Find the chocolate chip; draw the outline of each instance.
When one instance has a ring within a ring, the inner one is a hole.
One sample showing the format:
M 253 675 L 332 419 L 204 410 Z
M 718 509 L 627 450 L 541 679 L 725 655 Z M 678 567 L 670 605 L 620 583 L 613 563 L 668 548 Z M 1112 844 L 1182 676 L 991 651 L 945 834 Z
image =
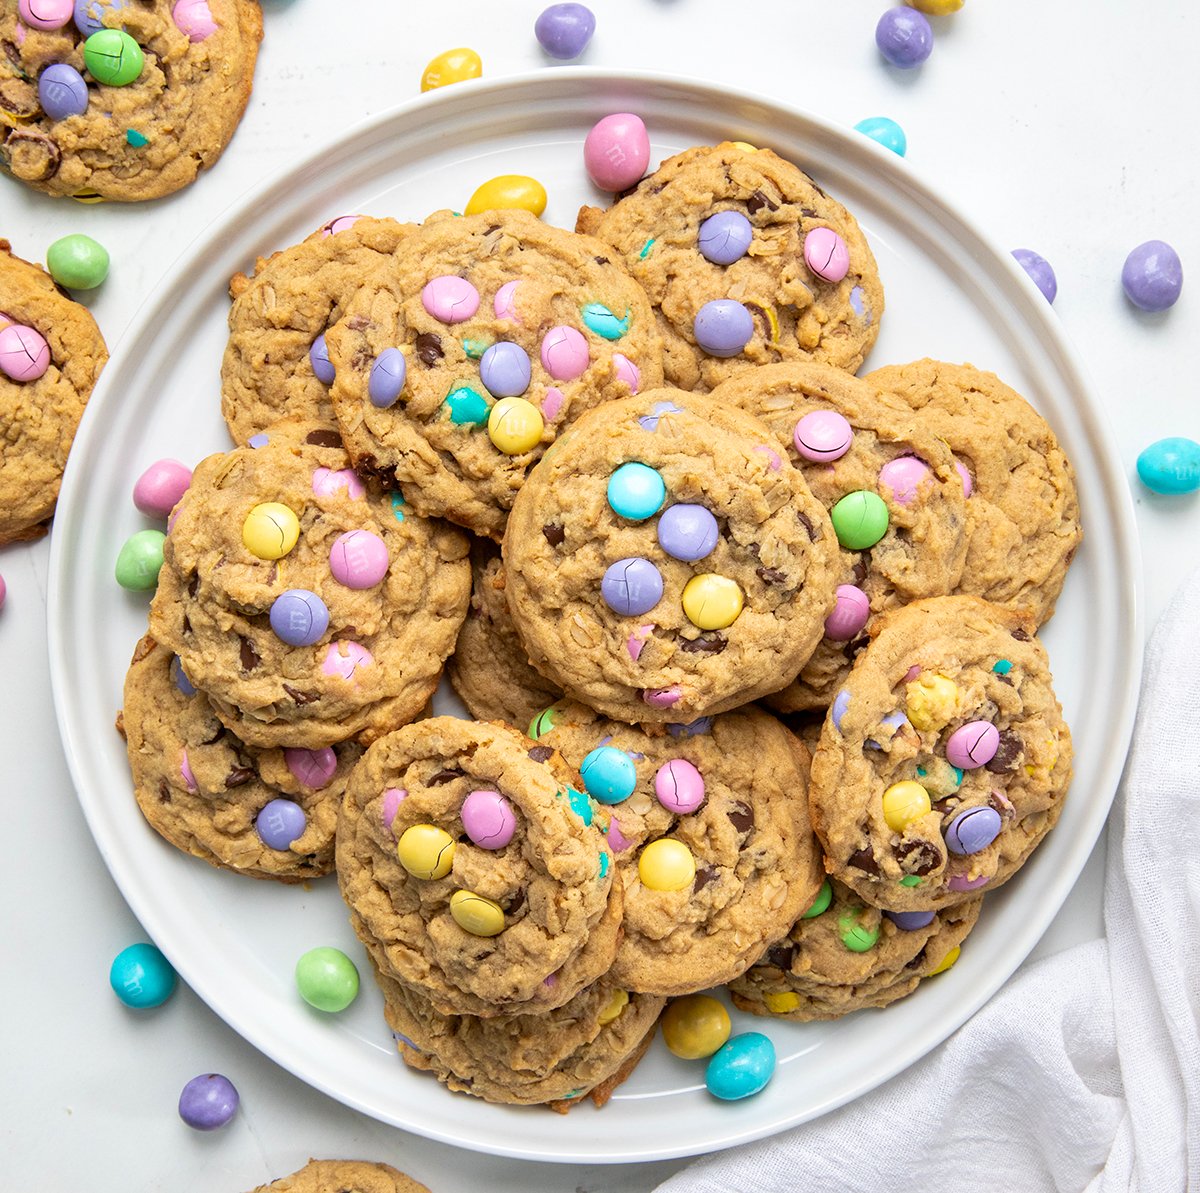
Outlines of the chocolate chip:
M 1011 636 L 1018 641 L 1030 641 L 1030 635 L 1022 628 L 1019 627 L 1011 631 Z
M 524 906 L 526 899 L 525 891 L 519 888 L 512 897 L 505 910 L 508 915 L 514 915 Z
M 555 524 L 545 524 L 542 529 L 543 535 L 550 546 L 555 547 L 561 544 L 565 538 L 565 530 L 561 525 Z
M 818 535 L 812 522 L 804 512 L 797 510 L 797 516 L 798 520 L 804 527 L 812 542 L 818 541 Z
M 260 657 L 252 643 L 243 636 L 240 640 L 240 658 L 241 666 L 244 671 L 252 671 L 260 664 Z
M 248 766 L 238 766 L 231 770 L 227 776 L 225 782 L 225 789 L 228 790 L 243 785 L 251 780 L 254 776 L 254 770 Z
M 321 694 L 306 692 L 294 688 L 287 684 L 283 684 L 283 689 L 288 696 L 293 700 L 296 705 L 303 706 L 318 701 Z
M 693 894 L 699 891 L 705 886 L 717 878 L 717 869 L 701 862 L 696 869 L 693 885 Z
M 1007 730 L 1000 730 L 999 735 L 999 740 L 996 752 L 993 756 L 984 766 L 987 771 L 997 774 L 1005 773 L 1013 769 L 1023 749 L 1023 743 L 1017 735 Z
M 760 190 L 756 189 L 747 201 L 746 206 L 750 215 L 756 214 L 765 207 L 769 211 L 777 211 L 780 205 Z
M 272 587 L 275 583 L 278 577 L 279 570 L 277 561 L 272 561 L 266 582 L 267 587 Z
M 784 585 L 787 581 L 787 575 L 782 570 L 771 568 L 760 567 L 756 569 L 756 574 L 765 584 L 772 585 Z
M 19 75 L 23 78 L 28 78 L 23 68 L 21 55 L 19 50 L 15 43 L 8 39 L 2 39 L 0 43 L 3 49 L 5 55 Z
M 786 942 L 781 944 L 777 944 L 769 948 L 762 959 L 765 963 L 776 967 L 785 972 L 790 971 L 796 950 L 792 944 Z
M 818 212 L 810 208 L 802 206 L 800 210 L 801 217 L 812 219 L 819 218 Z
M 500 230 L 501 225 L 497 224 L 491 224 L 485 229 L 484 236 L 490 235 Z
M 710 655 L 718 654 L 725 650 L 728 643 L 727 639 L 722 635 L 718 633 L 710 637 L 702 637 L 692 640 L 683 640 L 680 644 L 680 649 L 687 653 Z
M 165 779 L 160 781 L 158 792 L 159 803 L 169 803 L 173 802 L 169 786 Z
M 185 634 L 189 634 L 193 631 L 187 614 L 184 614 L 183 619 L 183 631 Z
M 905 873 L 923 876 L 938 868 L 944 860 L 941 850 L 931 842 L 919 839 L 910 841 L 901 841 L 892 848 L 893 855 Z
M 308 433 L 305 440 L 307 444 L 315 446 L 337 448 L 342 448 L 342 441 L 338 432 L 331 429 L 318 429 Z
M 848 859 L 848 865 L 872 875 L 879 875 L 879 867 L 869 846 L 856 851 Z
M 1013 686 L 1013 680 L 1009 675 L 1003 674 L 997 674 L 996 677 L 999 681 L 1009 686 Z
M 865 635 L 860 636 L 845 643 L 842 649 L 843 656 L 850 662 L 853 663 L 859 653 L 867 647 L 870 641 L 869 636 Z
M 465 775 L 460 768 L 445 768 L 432 775 L 426 782 L 426 786 L 436 786 L 443 785 Z
M 551 747 L 543 745 L 536 745 L 528 751 L 528 755 L 534 762 L 544 763 L 551 757 L 554 751 Z
M 428 367 L 432 367 L 444 358 L 444 352 L 441 346 L 441 337 L 435 333 L 423 333 L 417 336 L 415 343 L 415 349 L 419 360 Z
M 906 963 L 905 968 L 914 969 L 922 965 L 926 959 L 926 950 L 923 946 L 916 956 Z
M 865 580 L 868 573 L 868 567 L 865 560 L 859 558 L 855 563 L 853 569 L 853 576 L 855 585 L 861 585 Z
M 606 265 L 610 263 L 610 259 L 604 256 L 596 256 L 594 259 L 597 264 L 602 265 Z
M 754 814 L 752 808 L 740 802 L 735 802 L 726 814 L 735 829 L 739 832 L 746 832 L 753 828 L 755 824 Z
M 372 325 L 370 318 L 362 315 L 350 316 L 346 321 L 346 325 L 350 330 L 359 331 L 365 330 Z

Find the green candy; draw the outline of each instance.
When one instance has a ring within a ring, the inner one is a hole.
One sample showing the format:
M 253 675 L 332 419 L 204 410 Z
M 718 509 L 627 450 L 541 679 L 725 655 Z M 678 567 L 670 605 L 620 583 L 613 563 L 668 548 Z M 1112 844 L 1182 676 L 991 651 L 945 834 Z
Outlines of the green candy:
M 83 52 L 85 66 L 97 82 L 114 86 L 125 86 L 135 81 L 141 73 L 144 65 L 144 54 L 135 39 L 123 30 L 104 28 L 93 34 L 85 40 Z
M 818 917 L 828 909 L 832 900 L 832 887 L 827 878 L 823 883 L 812 905 L 801 915 L 800 919 L 810 919 Z
M 877 494 L 862 489 L 848 494 L 839 500 L 829 513 L 840 545 L 849 550 L 865 550 L 875 545 L 886 533 L 889 523 L 889 516 L 886 504 Z
M 873 948 L 879 937 L 879 928 L 869 929 L 858 921 L 862 908 L 848 910 L 839 919 L 839 933 L 845 947 L 852 952 L 863 953 Z
M 556 725 L 554 706 L 543 710 L 534 717 L 530 724 L 528 736 L 536 741 Z
M 352 961 L 340 950 L 330 947 L 317 947 L 303 954 L 296 964 L 295 979 L 301 997 L 310 1005 L 321 1011 L 335 1013 L 345 1009 L 356 999 L 359 989 L 359 974 Z
M 445 400 L 450 412 L 451 421 L 456 424 L 484 424 L 488 421 L 489 409 L 487 402 L 478 392 L 466 385 L 460 385 L 450 392 Z
M 73 234 L 61 238 L 50 245 L 47 251 L 47 266 L 54 280 L 61 285 L 71 289 L 89 290 L 99 286 L 106 278 L 110 262 L 109 254 L 97 241 L 83 234 Z
M 920 885 L 921 879 L 916 875 L 906 875 L 899 880 L 900 885 L 907 887 L 915 887 Z
M 156 588 L 158 576 L 163 564 L 163 553 L 166 535 L 162 532 L 151 528 L 134 533 L 126 542 L 119 553 L 115 568 L 116 581 L 124 588 L 134 591 L 147 591 Z

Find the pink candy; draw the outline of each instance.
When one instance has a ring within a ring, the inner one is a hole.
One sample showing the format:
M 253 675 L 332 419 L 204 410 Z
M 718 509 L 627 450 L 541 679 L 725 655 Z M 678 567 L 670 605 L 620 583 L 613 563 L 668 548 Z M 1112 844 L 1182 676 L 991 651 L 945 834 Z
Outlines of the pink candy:
M 612 359 L 616 377 L 628 386 L 632 394 L 638 394 L 641 378 L 639 369 L 632 361 L 622 354 L 614 353 Z
M 21 21 L 32 28 L 48 31 L 61 28 L 72 20 L 74 9 L 73 0 L 18 0 L 18 11 Z
M 916 456 L 901 456 L 888 461 L 880 470 L 878 479 L 880 484 L 892 490 L 893 500 L 902 505 L 907 505 L 915 498 L 919 486 L 929 475 L 930 470 L 926 464 Z
M 304 786 L 316 790 L 323 788 L 332 780 L 337 768 L 337 758 L 332 748 L 327 747 L 319 749 L 285 748 L 284 756 L 287 767 L 296 780 Z
M 192 43 L 203 42 L 219 29 L 212 17 L 207 0 L 177 0 L 172 11 L 172 17 L 177 27 L 188 36 Z
M 805 237 L 803 248 L 805 261 L 809 268 L 818 278 L 831 283 L 840 282 L 849 271 L 850 260 L 848 247 L 842 237 L 829 228 L 819 227 L 811 230 Z
M 180 772 L 187 790 L 191 793 L 195 793 L 198 789 L 189 761 L 186 749 L 181 752 Z
M 0 330 L 0 370 L 13 381 L 24 382 L 36 380 L 44 375 L 50 363 L 50 349 L 44 337 L 31 327 L 21 324 L 12 323 Z
M 190 484 L 192 473 L 188 467 L 176 459 L 164 458 L 150 465 L 136 482 L 133 491 L 133 502 L 139 511 L 151 517 L 168 518 L 174 507 L 183 496 Z
M 558 325 L 547 332 L 541 343 L 540 354 L 541 364 L 554 380 L 567 381 L 576 379 L 586 371 L 590 362 L 590 354 L 586 338 L 575 328 L 565 325 Z
M 803 416 L 796 424 L 793 435 L 794 446 L 801 457 L 812 462 L 832 462 L 848 452 L 852 442 L 853 432 L 851 425 L 841 414 L 831 410 L 818 410 Z
M 690 814 L 698 809 L 705 800 L 705 785 L 702 775 L 692 763 L 683 759 L 673 759 L 660 768 L 655 777 L 655 792 L 659 801 L 667 810 L 680 815 Z
M 965 498 L 969 498 L 972 494 L 973 490 L 973 482 L 970 472 L 962 462 L 956 459 L 955 462 L 955 467 L 962 481 Z
M 319 497 L 333 496 L 343 489 L 352 499 L 360 499 L 365 496 L 366 489 L 353 470 L 345 469 L 335 471 L 321 466 L 313 472 L 312 488 L 315 495 Z
M 464 829 L 471 841 L 485 849 L 501 849 L 510 842 L 516 827 L 516 818 L 511 805 L 504 797 L 494 790 L 476 790 L 468 794 L 461 807 L 461 817 Z
M 638 183 L 646 172 L 649 162 L 650 144 L 645 124 L 638 116 L 630 113 L 616 113 L 603 118 L 588 132 L 584 145 L 584 164 L 590 178 L 600 189 L 613 192 L 624 190 Z
M 473 317 L 480 306 L 480 296 L 476 288 L 468 281 L 455 275 L 443 275 L 433 279 L 425 285 L 421 293 L 422 302 L 426 311 L 433 317 L 447 324 L 460 323 Z
M 341 535 L 335 540 L 330 552 L 330 566 L 333 576 L 339 583 L 356 590 L 368 589 L 379 583 L 387 573 L 390 561 L 386 545 L 376 534 L 365 530 L 354 530 Z
M 552 387 L 546 391 L 541 403 L 541 410 L 547 422 L 553 421 L 560 411 L 565 397 L 559 389 Z
M 614 815 L 610 821 L 607 833 L 607 839 L 610 849 L 615 853 L 619 853 L 630 847 L 634 843 L 624 836 L 617 819 Z
M 833 641 L 848 641 L 853 638 L 863 629 L 870 615 L 869 599 L 863 591 L 854 585 L 839 585 L 836 590 L 836 605 L 825 621 L 825 636 Z
M 330 236 L 351 228 L 359 219 L 364 218 L 360 215 L 344 215 L 336 218 L 324 225 L 321 229 L 323 236 Z
M 407 789 L 389 788 L 384 792 L 381 805 L 381 820 L 385 829 L 391 834 L 392 826 L 400 804 L 408 795 Z
M 947 742 L 945 751 L 947 759 L 952 765 L 961 769 L 973 769 L 983 766 L 995 756 L 999 746 L 999 733 L 995 726 L 989 722 L 980 720 L 967 723 L 953 732 Z
M 643 702 L 652 708 L 661 709 L 669 708 L 678 703 L 682 694 L 680 686 L 676 684 L 668 687 L 656 689 L 644 689 L 642 693 Z
M 522 322 L 516 312 L 515 305 L 515 292 L 522 282 L 518 279 L 504 283 L 498 290 L 493 301 L 493 309 L 497 318 L 511 320 L 519 324 Z
M 373 657 L 367 649 L 357 642 L 350 640 L 339 640 L 329 643 L 322 667 L 323 673 L 327 676 L 338 676 L 346 680 L 352 680 L 355 670 L 373 665 Z

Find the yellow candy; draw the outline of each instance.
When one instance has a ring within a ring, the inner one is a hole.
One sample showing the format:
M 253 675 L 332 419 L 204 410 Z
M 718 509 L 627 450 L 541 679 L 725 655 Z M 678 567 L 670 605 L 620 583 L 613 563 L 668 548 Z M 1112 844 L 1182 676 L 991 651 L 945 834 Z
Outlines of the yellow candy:
M 520 175 L 501 175 L 489 180 L 476 189 L 464 209 L 464 214 L 469 216 L 490 210 L 523 209 L 537 216 L 541 216 L 547 204 L 547 194 L 542 184 L 532 177 Z
M 664 1040 L 669 1050 L 678 1057 L 690 1060 L 700 1059 L 712 1055 L 727 1041 L 731 1033 L 731 1020 L 725 1007 L 716 999 L 706 995 L 697 994 L 674 999 L 665 1012 L 661 1021 Z
M 682 596 L 682 605 L 690 621 L 702 630 L 718 630 L 728 627 L 738 618 L 743 608 L 743 596 L 740 588 L 734 580 L 715 574 L 710 573 L 694 576 L 685 586 Z
M 696 868 L 692 853 L 684 843 L 671 838 L 660 838 L 645 846 L 638 863 L 639 877 L 644 887 L 651 890 L 664 891 L 675 891 L 690 886 L 694 880 Z
M 468 47 L 462 47 L 446 51 L 432 59 L 426 67 L 421 79 L 421 92 L 479 77 L 482 73 L 482 63 L 479 55 Z
M 906 710 L 909 721 L 918 731 L 939 730 L 955 716 L 958 692 L 957 685 L 947 677 L 934 673 L 923 673 L 906 686 L 907 705 Z
M 496 448 L 507 455 L 514 456 L 530 451 L 540 442 L 544 426 L 543 416 L 534 404 L 521 397 L 503 397 L 492 406 L 487 423 L 489 437 Z
M 902 832 L 908 824 L 927 814 L 931 809 L 931 802 L 927 791 L 918 781 L 906 780 L 894 784 L 887 788 L 882 797 L 882 806 L 884 817 L 889 827 L 898 832 Z
M 763 1002 L 772 1013 L 783 1014 L 795 1010 L 800 1004 L 799 994 L 789 991 L 765 994 Z
M 758 152 L 758 148 L 744 141 L 735 141 L 731 143 L 736 147 L 745 152 L 752 153 Z
M 447 832 L 431 824 L 418 824 L 410 827 L 403 833 L 397 845 L 397 856 L 404 869 L 416 879 L 438 879 L 446 876 L 452 868 L 455 850 L 455 842 Z
M 961 946 L 956 945 L 948 952 L 942 961 L 936 968 L 931 971 L 929 976 L 934 976 L 946 971 L 954 965 L 960 956 L 961 950 Z
M 612 992 L 609 1001 L 599 1016 L 599 1023 L 602 1027 L 617 1019 L 629 1001 L 629 994 L 621 989 L 617 989 Z
M 488 937 L 498 935 L 505 927 L 503 909 L 496 903 L 471 891 L 457 889 L 451 897 L 450 904 L 451 915 L 463 930 L 477 936 Z
M 252 554 L 264 560 L 276 560 L 288 554 L 296 544 L 299 534 L 299 518 L 289 507 L 275 502 L 257 504 L 250 512 L 243 523 L 242 534 L 243 543 Z
M 965 0 L 905 0 L 908 5 L 930 15 L 947 15 L 959 11 L 963 6 Z

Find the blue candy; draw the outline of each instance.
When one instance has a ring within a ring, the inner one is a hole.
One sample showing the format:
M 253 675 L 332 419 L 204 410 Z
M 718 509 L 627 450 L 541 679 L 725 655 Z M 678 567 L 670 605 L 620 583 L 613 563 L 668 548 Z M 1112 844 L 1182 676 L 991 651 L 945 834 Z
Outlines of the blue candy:
M 404 388 L 407 368 L 405 357 L 398 348 L 389 347 L 380 352 L 372 366 L 369 376 L 368 393 L 371 404 L 377 408 L 388 408 L 395 404 Z
M 152 944 L 137 943 L 121 951 L 111 963 L 109 978 L 112 989 L 124 1004 L 135 1009 L 144 1009 L 158 1006 L 165 1002 L 174 991 L 177 980 L 175 971 L 160 950 Z
M 581 316 L 586 326 L 596 334 L 610 341 L 618 340 L 626 334 L 631 322 L 631 315 L 628 309 L 624 318 L 619 318 L 605 305 L 598 303 L 588 303 L 581 310 Z
M 1162 494 L 1181 494 L 1195 492 L 1200 486 L 1200 443 L 1184 437 L 1173 437 L 1157 441 L 1145 449 L 1137 458 L 1137 472 L 1143 484 L 1153 491 Z
M 758 1032 L 745 1032 L 732 1037 L 714 1054 L 707 1065 L 705 1078 L 708 1091 L 721 1100 L 738 1100 L 760 1092 L 770 1080 L 776 1067 L 775 1049 L 769 1038 Z
M 888 117 L 879 116 L 867 118 L 855 124 L 854 129 L 902 157 L 906 155 L 907 143 L 906 135 L 898 123 Z
M 600 803 L 610 805 L 620 803 L 632 794 L 636 785 L 636 770 L 633 760 L 626 752 L 611 746 L 600 746 L 586 755 L 580 767 L 580 774 L 588 793 Z
M 631 462 L 619 466 L 610 477 L 607 488 L 607 498 L 611 508 L 620 516 L 633 521 L 642 521 L 652 516 L 661 508 L 666 496 L 666 486 L 660 474 L 654 469 L 644 464 Z

